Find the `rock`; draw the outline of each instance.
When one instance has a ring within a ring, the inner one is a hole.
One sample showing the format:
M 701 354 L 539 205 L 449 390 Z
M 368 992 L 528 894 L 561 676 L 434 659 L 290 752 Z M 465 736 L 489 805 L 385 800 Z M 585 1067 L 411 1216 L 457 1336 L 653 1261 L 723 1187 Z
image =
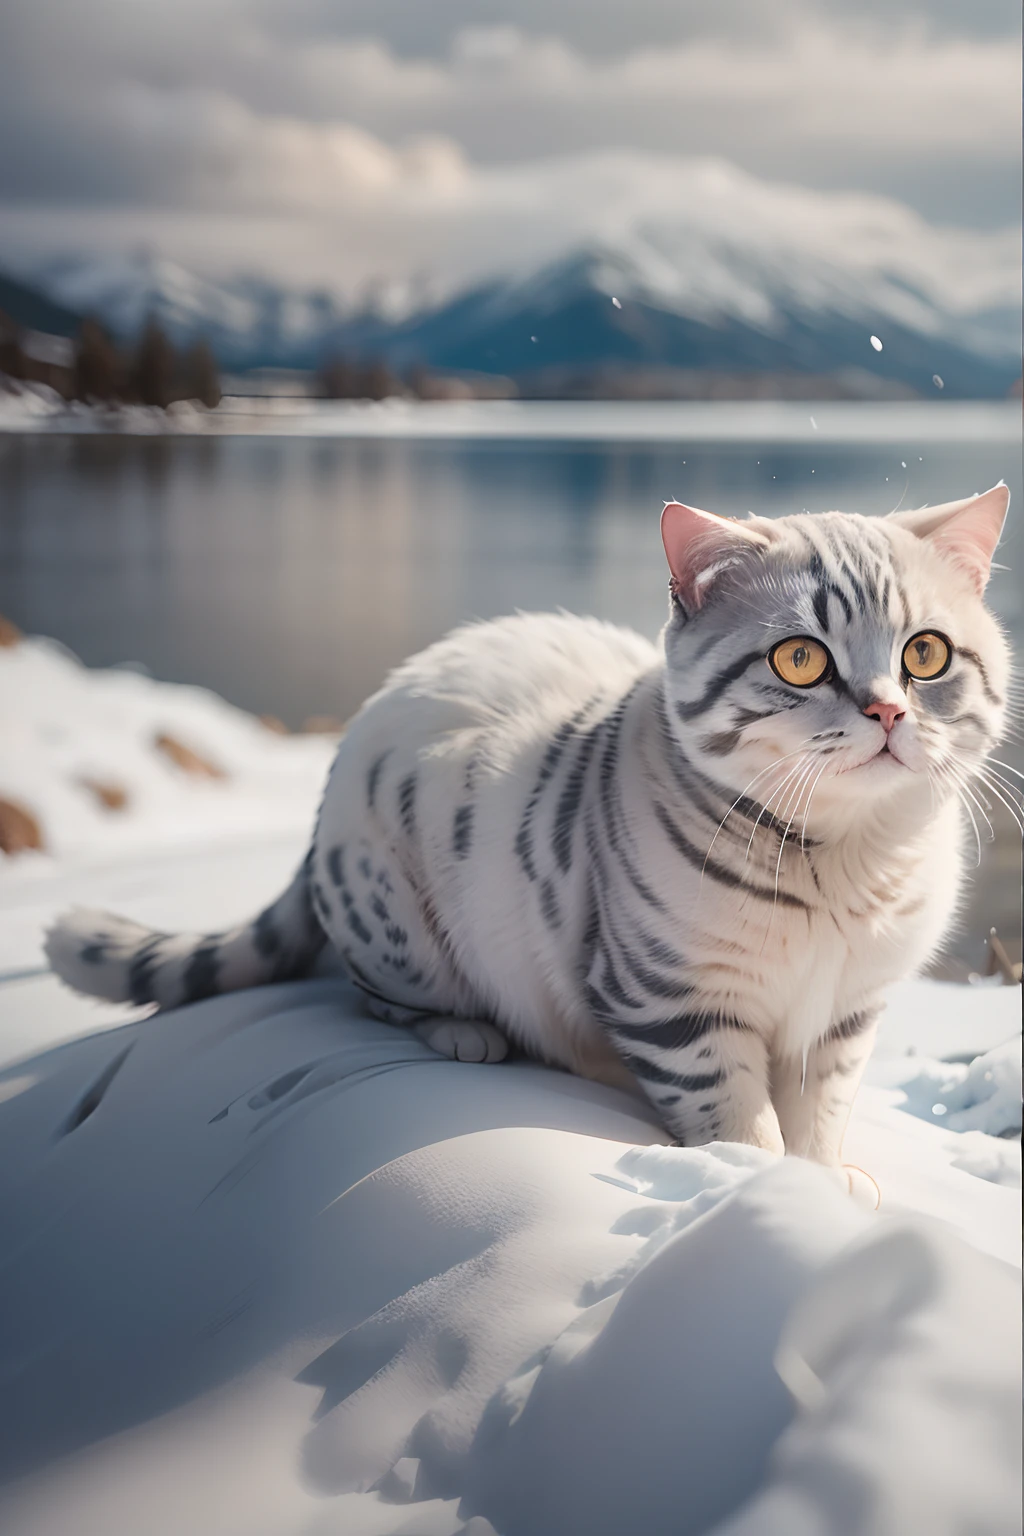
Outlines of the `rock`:
M 304 734 L 317 734 L 340 735 L 344 729 L 344 722 L 335 716 L 327 714 L 309 716 L 304 722 L 301 729 Z
M 112 811 L 120 811 L 125 809 L 129 800 L 128 792 L 121 786 L 111 781 L 102 781 L 83 776 L 78 779 L 80 786 L 88 791 L 106 808 Z
M 182 771 L 195 776 L 222 780 L 228 776 L 223 769 L 168 733 L 159 733 L 154 739 L 154 746 Z
M 35 816 L 24 807 L 14 802 L 0 798 L 0 850 L 6 854 L 14 854 L 28 850 L 42 850 L 44 846 L 41 829 Z
M 18 645 L 22 637 L 21 632 L 15 624 L 0 613 L 0 648 L 13 648 Z

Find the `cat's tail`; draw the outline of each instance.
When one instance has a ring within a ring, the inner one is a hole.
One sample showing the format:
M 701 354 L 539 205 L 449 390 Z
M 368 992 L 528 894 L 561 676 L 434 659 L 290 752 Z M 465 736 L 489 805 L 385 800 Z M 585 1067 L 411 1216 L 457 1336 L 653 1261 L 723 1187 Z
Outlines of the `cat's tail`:
M 95 910 L 76 908 L 58 918 L 46 936 L 45 951 L 53 970 L 75 990 L 113 1001 L 173 1008 L 226 992 L 287 979 L 305 973 L 326 941 L 314 909 L 311 891 L 311 859 L 308 855 L 288 889 L 252 921 L 235 929 L 212 935 L 168 934 L 151 930 L 124 918 Z

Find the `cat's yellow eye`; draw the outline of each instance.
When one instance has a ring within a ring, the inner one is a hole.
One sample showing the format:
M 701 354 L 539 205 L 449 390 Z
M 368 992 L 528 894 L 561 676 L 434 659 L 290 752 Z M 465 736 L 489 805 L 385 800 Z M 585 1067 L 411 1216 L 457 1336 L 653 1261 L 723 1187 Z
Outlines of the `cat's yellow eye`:
M 909 640 L 904 648 L 902 660 L 905 671 L 912 678 L 919 680 L 933 680 L 945 674 L 952 660 L 952 646 L 944 636 L 935 632 L 926 631 L 916 635 Z
M 798 687 L 810 687 L 824 680 L 831 668 L 831 658 L 826 648 L 814 639 L 804 636 L 799 636 L 782 641 L 772 648 L 768 656 L 769 663 L 776 675 L 785 682 Z

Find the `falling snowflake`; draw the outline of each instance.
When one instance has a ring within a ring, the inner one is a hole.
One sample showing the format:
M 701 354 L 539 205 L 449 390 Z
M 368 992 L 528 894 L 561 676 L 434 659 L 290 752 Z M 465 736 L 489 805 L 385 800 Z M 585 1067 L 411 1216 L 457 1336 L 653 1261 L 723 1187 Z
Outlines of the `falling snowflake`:
M 611 301 L 614 307 L 621 310 L 622 306 L 620 300 L 616 297 L 612 297 Z
M 537 343 L 538 339 L 536 335 L 531 335 L 530 340 L 533 343 Z
M 875 335 L 871 335 L 869 339 L 871 347 L 877 352 L 881 352 L 883 349 L 883 342 Z
M 813 415 L 809 417 L 813 430 L 817 431 L 818 427 L 817 423 Z
M 901 467 L 905 469 L 907 468 L 907 465 L 905 461 L 901 461 Z
M 944 380 L 936 373 L 932 378 L 933 385 L 941 391 L 944 387 Z

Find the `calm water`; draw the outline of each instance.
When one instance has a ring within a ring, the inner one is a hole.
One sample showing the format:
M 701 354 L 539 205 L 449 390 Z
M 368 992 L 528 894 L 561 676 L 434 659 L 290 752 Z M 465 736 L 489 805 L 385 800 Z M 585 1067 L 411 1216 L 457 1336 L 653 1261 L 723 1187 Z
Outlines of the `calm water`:
M 655 635 L 665 612 L 666 578 L 656 524 L 662 501 L 674 496 L 730 514 L 839 507 L 873 514 L 970 493 L 1004 477 L 1012 488 L 1017 516 L 1001 560 L 1019 570 L 1023 562 L 1020 448 L 1004 442 L 847 444 L 543 442 L 241 437 L 0 436 L 0 609 L 27 631 L 56 635 L 92 666 L 137 661 L 161 678 L 204 683 L 250 711 L 274 713 L 294 727 L 314 712 L 348 716 L 396 662 L 461 620 L 522 608 L 588 611 Z M 986 849 L 963 935 L 952 947 L 962 963 L 980 964 L 988 927 L 995 923 L 1019 952 L 1019 847 L 1002 815 L 996 846 Z M 1021 647 L 1024 607 L 1017 577 L 999 574 L 991 598 Z

